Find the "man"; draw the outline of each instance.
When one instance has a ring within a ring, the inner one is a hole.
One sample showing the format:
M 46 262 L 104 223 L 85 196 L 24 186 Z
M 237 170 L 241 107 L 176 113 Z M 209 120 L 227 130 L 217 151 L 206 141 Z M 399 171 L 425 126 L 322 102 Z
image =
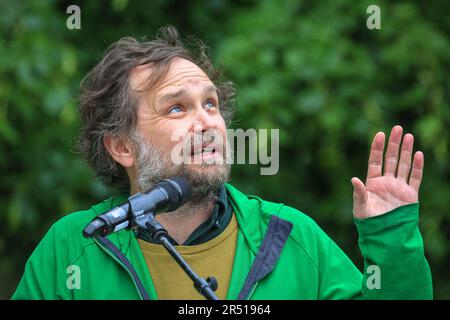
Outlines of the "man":
M 24 274 L 13 297 L 17 299 L 193 299 L 202 298 L 194 289 L 190 280 L 159 243 L 154 243 L 145 230 L 119 231 L 102 240 L 84 238 L 81 231 L 96 216 L 122 204 L 130 194 L 147 190 L 163 179 L 178 176 L 184 177 L 192 184 L 193 198 L 175 211 L 157 215 L 157 219 L 169 232 L 171 241 L 195 271 L 202 277 L 215 276 L 218 281 L 217 296 L 221 299 L 432 299 L 431 276 L 418 226 L 418 194 L 425 159 L 420 151 L 413 154 L 413 135 L 407 134 L 403 137 L 402 128 L 395 125 L 390 135 L 383 168 L 384 132 L 377 133 L 371 147 L 366 183 L 354 177 L 353 212 L 359 236 L 359 245 L 365 260 L 364 273 L 360 272 L 335 243 L 306 215 L 285 205 L 268 202 L 254 196 L 247 196 L 229 184 L 230 165 L 224 160 L 230 152 L 226 134 L 226 125 L 232 110 L 234 93 L 233 84 L 222 80 L 209 61 L 202 45 L 195 58 L 182 44 L 174 27 L 162 28 L 157 40 L 146 42 L 125 38 L 114 44 L 84 80 L 80 102 L 80 111 L 83 128 L 79 143 L 94 171 L 109 184 L 124 190 L 123 195 L 111 198 L 87 210 L 68 215 L 53 225 L 27 262 Z M 175 165 L 173 156 L 180 145 L 197 145 L 201 146 L 182 156 L 184 161 Z M 205 144 L 203 136 L 214 131 L 214 139 Z

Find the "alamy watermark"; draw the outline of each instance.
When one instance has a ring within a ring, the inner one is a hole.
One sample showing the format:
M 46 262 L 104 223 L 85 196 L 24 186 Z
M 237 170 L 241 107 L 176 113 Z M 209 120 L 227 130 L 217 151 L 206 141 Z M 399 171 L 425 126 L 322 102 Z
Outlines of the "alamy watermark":
M 367 268 L 366 272 L 368 276 L 366 282 L 366 287 L 370 290 L 377 290 L 381 289 L 381 270 L 379 266 L 377 265 L 369 265 Z
M 381 10 L 379 6 L 377 5 L 371 5 L 367 7 L 366 13 L 371 15 L 367 18 L 366 25 L 369 30 L 377 29 L 381 29 Z
M 71 5 L 67 7 L 66 12 L 66 13 L 71 15 L 66 19 L 66 25 L 69 30 L 77 29 L 77 30 L 81 29 L 81 10 L 79 6 L 75 5 Z
M 66 285 L 69 290 L 80 289 L 81 289 L 81 270 L 79 266 L 75 265 L 69 265 L 66 270 L 67 276 Z

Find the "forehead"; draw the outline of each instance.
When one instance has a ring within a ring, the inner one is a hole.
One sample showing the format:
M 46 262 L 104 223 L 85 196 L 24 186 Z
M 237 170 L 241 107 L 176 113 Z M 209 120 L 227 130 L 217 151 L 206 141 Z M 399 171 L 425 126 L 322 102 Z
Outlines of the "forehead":
M 170 63 L 168 71 L 159 82 L 156 87 L 151 90 L 148 94 L 152 96 L 156 96 L 173 89 L 185 86 L 202 86 L 211 85 L 212 82 L 202 69 L 193 63 L 185 59 L 179 58 L 174 58 Z M 132 70 L 130 78 L 130 83 L 132 90 L 139 90 L 143 89 L 152 72 L 152 65 L 143 65 L 137 67 Z

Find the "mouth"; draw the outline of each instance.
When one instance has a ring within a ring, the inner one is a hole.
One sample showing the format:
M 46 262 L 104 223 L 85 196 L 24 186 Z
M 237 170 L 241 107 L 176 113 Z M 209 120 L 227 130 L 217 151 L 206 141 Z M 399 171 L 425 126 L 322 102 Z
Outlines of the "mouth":
M 193 149 L 192 148 L 191 155 L 192 156 L 196 156 L 202 154 L 211 153 L 215 153 L 216 149 L 216 147 L 215 146 L 211 147 L 212 146 L 206 146 L 208 147 L 197 148 L 197 150 Z
M 195 148 L 197 149 L 192 148 L 191 154 L 191 158 L 196 159 L 209 160 L 214 159 L 220 155 L 217 146 L 213 145 L 214 146 L 208 145 L 207 146 L 203 146 L 200 148 Z

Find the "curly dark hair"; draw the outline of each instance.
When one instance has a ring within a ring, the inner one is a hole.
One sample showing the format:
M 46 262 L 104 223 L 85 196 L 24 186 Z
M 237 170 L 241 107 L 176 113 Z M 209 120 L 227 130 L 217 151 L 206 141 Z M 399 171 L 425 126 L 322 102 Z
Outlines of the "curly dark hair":
M 79 110 L 82 127 L 77 146 L 98 177 L 107 185 L 123 190 L 129 189 L 130 184 L 129 179 L 123 167 L 113 159 L 105 147 L 103 141 L 105 135 L 121 138 L 128 138 L 136 131 L 136 108 L 138 101 L 138 97 L 130 91 L 130 73 L 132 69 L 140 65 L 152 63 L 152 71 L 145 90 L 151 90 L 162 80 L 167 73 L 172 59 L 176 57 L 186 59 L 194 63 L 203 70 L 218 89 L 218 94 L 221 113 L 228 125 L 234 110 L 235 87 L 233 83 L 223 78 L 221 70 L 214 68 L 208 54 L 208 49 L 199 39 L 191 38 L 187 44 L 183 44 L 175 27 L 169 26 L 158 29 L 156 39 L 151 41 L 126 37 L 121 39 L 109 47 L 101 60 L 86 76 L 81 83 L 81 91 L 79 101 Z

